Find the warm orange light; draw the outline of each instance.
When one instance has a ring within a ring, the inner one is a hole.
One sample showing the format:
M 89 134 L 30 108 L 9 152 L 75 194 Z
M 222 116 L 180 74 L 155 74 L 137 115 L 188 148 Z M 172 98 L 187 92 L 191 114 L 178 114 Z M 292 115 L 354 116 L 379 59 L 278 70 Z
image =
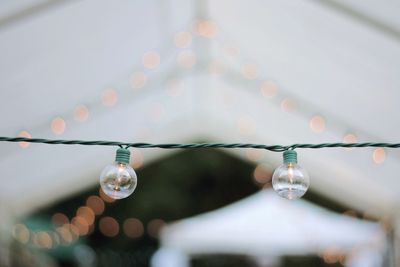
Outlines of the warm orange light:
M 107 89 L 102 93 L 101 98 L 102 104 L 107 107 L 111 107 L 115 105 L 116 104 L 118 100 L 118 96 L 116 91 L 113 89 Z
M 346 143 L 355 143 L 357 142 L 357 138 L 354 134 L 348 133 L 350 134 L 346 134 L 343 138 L 343 142 Z
M 56 232 L 53 231 L 49 232 L 49 233 L 52 239 L 53 243 L 53 247 L 55 247 L 61 244 L 61 240 L 60 235 Z
M 71 243 L 76 240 L 79 236 L 79 230 L 74 225 L 70 224 L 66 224 L 61 227 L 57 227 L 56 230 L 57 232 L 60 236 L 62 240 L 62 243 L 67 245 L 70 243 Z
M 115 237 L 119 232 L 119 225 L 117 221 L 114 218 L 110 217 L 104 217 L 100 219 L 99 224 L 99 229 L 102 234 L 108 237 Z
M 291 112 L 295 110 L 296 108 L 296 103 L 292 100 L 288 98 L 286 98 L 282 100 L 281 105 L 281 109 L 286 112 Z
M 87 120 L 89 116 L 89 109 L 84 105 L 79 105 L 75 107 L 74 112 L 74 119 L 79 122 L 83 122 Z
M 62 225 L 67 224 L 69 223 L 69 219 L 68 218 L 65 214 L 61 213 L 55 213 L 52 217 L 52 222 L 54 226 L 64 226 Z
M 322 257 L 326 263 L 331 264 L 338 262 L 341 258 L 341 256 L 335 248 L 328 248 L 323 252 Z
M 174 40 L 175 44 L 178 48 L 186 48 L 190 46 L 192 42 L 192 35 L 188 32 L 178 32 L 175 36 Z
M 271 166 L 265 163 L 263 163 L 257 165 L 253 173 L 254 180 L 258 183 L 261 184 L 271 183 L 272 174 L 272 170 L 273 170 Z
M 375 150 L 374 148 L 373 155 L 373 159 L 376 164 L 380 164 L 384 162 L 386 157 L 386 153 L 384 149 L 382 148 L 376 148 Z
M 161 61 L 160 56 L 157 52 L 153 51 L 149 51 L 144 54 L 142 58 L 142 62 L 144 66 L 145 67 L 149 69 L 153 69 L 159 66 L 160 62 Z
M 179 53 L 177 59 L 179 65 L 184 68 L 192 68 L 196 63 L 196 57 L 193 51 L 189 50 L 186 50 Z
M 154 219 L 149 222 L 147 226 L 147 231 L 149 235 L 150 236 L 154 238 L 158 238 L 160 232 L 162 228 L 165 224 L 165 223 L 163 220 L 159 219 Z
M 135 149 L 133 149 L 132 154 L 135 156 L 131 158 L 131 164 L 134 169 L 138 169 L 139 168 L 143 165 L 144 159 L 143 153 L 139 150 Z
M 51 236 L 46 232 L 44 231 L 40 231 L 36 233 L 35 232 L 33 240 L 35 245 L 39 247 L 39 248 L 50 249 L 52 248 L 52 244 L 53 244 Z
M 357 138 L 356 135 L 350 133 L 346 134 L 343 138 L 343 142 L 346 143 L 355 143 L 357 142 Z M 354 148 L 346 148 L 346 150 L 351 150 Z
M 253 64 L 245 64 L 242 68 L 242 72 L 243 76 L 247 79 L 252 80 L 256 79 L 258 75 L 258 68 Z
M 27 131 L 21 131 L 18 136 L 20 137 L 31 138 L 31 134 Z M 25 148 L 29 147 L 30 143 L 28 142 L 19 142 L 20 147 Z
M 65 130 L 66 126 L 66 124 L 63 118 L 59 117 L 57 117 L 53 119 L 51 123 L 51 128 L 54 134 L 59 135 L 63 134 Z
M 71 220 L 71 224 L 75 226 L 78 229 L 79 235 L 87 235 L 89 230 L 89 224 L 84 218 L 80 216 L 76 216 Z
M 209 20 L 200 20 L 202 21 L 198 21 L 195 26 L 195 32 L 201 36 L 208 38 L 212 38 L 216 36 L 217 32 L 217 28 L 214 22 L 213 22 Z
M 144 231 L 144 227 L 141 221 L 135 218 L 129 218 L 124 221 L 123 228 L 124 232 L 128 237 L 133 238 L 137 238 L 143 235 Z
M 89 196 L 87 200 L 86 201 L 86 205 L 91 208 L 96 215 L 99 215 L 103 213 L 105 208 L 105 206 L 104 202 L 100 197 L 96 196 Z
M 320 133 L 324 131 L 325 129 L 325 120 L 321 116 L 317 115 L 313 117 L 312 118 L 310 121 L 310 127 L 312 131 L 316 133 Z
M 274 82 L 270 81 L 265 81 L 261 86 L 261 92 L 264 97 L 270 98 L 276 95 L 277 93 L 277 86 Z
M 30 236 L 30 232 L 27 227 L 23 224 L 18 224 L 14 225 L 12 233 L 13 237 L 18 241 L 24 244 L 27 244 L 29 240 Z
M 133 89 L 138 89 L 143 88 L 147 81 L 147 76 L 142 72 L 136 72 L 132 74 L 130 78 L 130 83 Z
M 78 209 L 76 213 L 76 214 L 78 217 L 82 217 L 87 223 L 89 225 L 93 224 L 95 219 L 95 215 L 94 211 L 90 208 L 86 206 L 83 206 L 79 208 Z
M 105 194 L 101 188 L 99 190 L 99 195 L 103 200 L 104 202 L 111 203 L 115 202 L 116 200 L 112 198 Z

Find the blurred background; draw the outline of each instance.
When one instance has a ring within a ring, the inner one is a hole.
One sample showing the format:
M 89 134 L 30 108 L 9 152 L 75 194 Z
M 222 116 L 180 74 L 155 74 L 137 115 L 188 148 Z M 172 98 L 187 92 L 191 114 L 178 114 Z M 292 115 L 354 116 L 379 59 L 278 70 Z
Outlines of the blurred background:
M 2 0 L 0 4 L 0 135 L 57 139 L 112 140 L 131 142 L 169 143 L 204 142 L 279 144 L 337 142 L 399 142 L 400 131 L 396 117 L 400 110 L 400 2 L 393 0 L 281 0 L 159 1 L 51 0 Z M 311 187 L 302 199 L 293 202 L 280 198 L 271 190 L 271 173 L 282 161 L 281 153 L 250 149 L 202 149 L 192 150 L 132 149 L 131 165 L 138 173 L 138 185 L 132 197 L 117 201 L 108 198 L 99 188 L 99 174 L 104 167 L 114 161 L 116 147 L 50 145 L 21 143 L 0 143 L 0 266 L 73 266 L 86 267 L 107 266 L 198 267 L 253 266 L 258 267 L 325 266 L 369 267 L 400 266 L 400 176 L 400 150 L 379 148 L 298 150 L 299 163 L 310 173 Z

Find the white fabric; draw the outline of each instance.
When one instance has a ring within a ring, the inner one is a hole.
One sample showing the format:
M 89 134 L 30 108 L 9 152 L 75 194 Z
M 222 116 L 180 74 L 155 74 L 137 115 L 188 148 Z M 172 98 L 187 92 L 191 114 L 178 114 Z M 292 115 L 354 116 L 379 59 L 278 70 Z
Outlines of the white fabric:
M 189 265 L 189 257 L 182 252 L 178 250 L 168 249 L 163 248 L 161 249 L 160 249 L 152 256 L 150 264 L 151 267 L 188 267 Z
M 236 253 L 256 256 L 271 255 L 288 255 L 321 254 L 330 249 L 345 253 L 366 246 L 374 246 L 384 243 L 384 234 L 378 224 L 364 221 L 354 218 L 337 214 L 319 207 L 304 200 L 290 201 L 279 197 L 272 191 L 263 191 L 221 209 L 187 219 L 179 221 L 165 228 L 162 233 L 162 246 L 177 249 L 189 254 L 210 253 Z

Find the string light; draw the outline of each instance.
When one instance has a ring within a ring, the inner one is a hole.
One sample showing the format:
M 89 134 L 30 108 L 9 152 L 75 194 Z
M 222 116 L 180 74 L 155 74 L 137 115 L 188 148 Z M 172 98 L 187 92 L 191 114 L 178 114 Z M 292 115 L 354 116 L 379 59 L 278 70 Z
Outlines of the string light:
M 115 163 L 107 166 L 100 175 L 100 182 L 101 188 L 100 193 L 102 192 L 112 199 L 120 199 L 125 198 L 132 194 L 136 187 L 137 183 L 137 177 L 135 172 L 129 164 L 130 154 L 129 148 L 133 147 L 138 148 L 189 149 L 200 148 L 244 148 L 263 149 L 275 152 L 283 152 L 284 163 L 274 171 L 272 181 L 273 187 L 280 196 L 290 199 L 295 199 L 303 196 L 306 192 L 310 184 L 309 177 L 306 171 L 297 164 L 297 152 L 293 149 L 306 148 L 314 149 L 329 148 L 359 148 L 372 147 L 376 148 L 374 152 L 374 159 L 376 163 L 382 163 L 385 159 L 386 154 L 384 148 L 400 148 L 400 143 L 332 143 L 310 144 L 294 144 L 286 146 L 280 145 L 269 145 L 245 143 L 233 143 L 229 144 L 221 143 L 202 143 L 180 144 L 160 144 L 138 143 L 131 143 L 112 141 L 93 141 L 71 140 L 56 140 L 35 138 L 17 137 L 0 137 L 0 142 L 24 142 L 50 144 L 79 145 L 84 145 L 121 146 L 117 151 Z M 90 217 L 94 216 L 94 211 L 88 207 L 84 207 L 82 211 L 90 210 Z M 75 228 L 79 232 L 73 224 L 66 223 L 63 227 Z M 93 219 L 89 219 L 91 224 Z
M 297 153 L 293 150 L 288 150 L 283 153 L 284 163 L 275 170 L 272 179 L 272 184 L 274 189 L 281 197 L 289 199 L 296 199 L 302 197 L 306 192 L 310 184 L 309 176 L 306 171 L 297 164 Z
M 136 187 L 137 183 L 137 177 L 135 172 L 131 166 L 129 165 L 130 151 L 124 148 L 121 148 L 117 150 L 115 163 L 109 165 L 104 168 L 100 176 L 100 184 L 102 189 L 105 194 L 114 199 L 120 199 L 125 198 L 132 194 Z

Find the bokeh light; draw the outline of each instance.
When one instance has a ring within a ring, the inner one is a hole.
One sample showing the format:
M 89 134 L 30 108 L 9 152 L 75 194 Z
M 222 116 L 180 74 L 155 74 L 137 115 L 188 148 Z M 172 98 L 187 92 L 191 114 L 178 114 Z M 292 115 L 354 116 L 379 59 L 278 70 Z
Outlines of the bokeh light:
M 41 231 L 34 233 L 33 240 L 34 244 L 40 248 L 47 249 L 51 249 L 53 244 L 51 236 L 45 231 Z
M 253 177 L 255 181 L 259 184 L 263 185 L 271 182 L 273 171 L 273 170 L 272 166 L 266 163 L 262 163 L 257 165 L 253 173 Z
M 142 58 L 142 62 L 144 67 L 150 69 L 154 69 L 160 65 L 161 59 L 159 54 L 155 51 L 149 51 L 144 54 Z
M 27 131 L 23 130 L 25 131 L 21 131 L 18 135 L 20 137 L 31 138 L 31 134 Z M 30 143 L 28 142 L 19 142 L 20 147 L 25 148 L 29 147 L 30 145 Z
M 133 157 L 131 157 L 131 161 L 130 163 L 133 168 L 136 169 L 140 168 L 143 165 L 144 161 L 144 157 L 142 151 L 141 151 L 137 149 L 133 149 L 132 153 Z
M 257 78 L 258 76 L 258 69 L 256 65 L 252 64 L 245 64 L 242 68 L 241 70 L 242 74 L 246 79 L 253 80 Z
M 105 236 L 110 237 L 114 237 L 118 235 L 119 231 L 119 225 L 117 221 L 114 218 L 110 217 L 104 217 L 100 219 L 99 224 L 99 229 L 101 233 Z
M 99 191 L 99 195 L 104 202 L 108 203 L 112 203 L 116 201 L 116 200 L 112 198 L 105 194 L 101 188 L 100 186 Z
M 79 122 L 84 122 L 88 119 L 89 115 L 89 110 L 87 106 L 83 105 L 79 105 L 75 107 L 73 114 L 75 120 Z
M 60 235 L 61 239 L 61 243 L 65 245 L 68 245 L 78 239 L 79 235 L 79 231 L 77 227 L 71 224 L 66 224 L 61 227 L 57 227 L 56 230 L 59 235 Z
M 89 231 L 89 224 L 86 220 L 86 219 L 80 216 L 76 216 L 71 220 L 71 224 L 75 226 L 78 230 L 79 235 L 87 235 Z
M 107 107 L 111 107 L 113 106 L 117 103 L 118 99 L 118 95 L 116 91 L 117 90 L 111 89 L 107 89 L 102 93 L 101 98 L 102 104 Z
M 95 218 L 95 214 L 93 210 L 87 206 L 81 206 L 83 207 L 79 207 L 76 213 L 77 217 L 81 217 L 82 218 L 86 221 L 88 225 L 92 225 L 94 222 Z
M 147 81 L 147 77 L 144 72 L 135 72 L 131 75 L 130 79 L 130 83 L 132 88 L 135 89 L 139 89 L 145 86 L 145 85 Z
M 320 133 L 324 131 L 325 129 L 325 121 L 323 117 L 318 115 L 312 117 L 309 124 L 312 131 L 316 133 Z
M 100 197 L 93 195 L 91 196 L 89 196 L 86 201 L 86 205 L 97 215 L 103 214 L 105 207 L 104 201 Z
M 123 230 L 126 236 L 130 237 L 131 238 L 137 238 L 142 236 L 144 232 L 144 227 L 142 223 L 139 219 L 133 218 L 129 218 L 125 220 L 123 224 Z
M 55 213 L 52 217 L 52 221 L 53 225 L 57 227 L 58 226 L 64 226 L 62 225 L 67 224 L 69 223 L 69 219 L 68 218 L 65 214 L 61 213 Z
M 18 241 L 23 244 L 27 244 L 30 238 L 30 232 L 27 227 L 23 224 L 17 224 L 15 225 L 14 226 L 12 232 L 13 237 Z
M 350 133 L 346 134 L 343 138 L 343 142 L 346 143 L 355 143 L 357 142 L 357 138 L 355 134 Z M 353 148 L 344 148 L 347 150 L 351 150 L 355 148 Z
M 64 119 L 60 117 L 55 117 L 51 122 L 51 128 L 54 134 L 59 135 L 63 134 L 65 130 L 66 126 L 65 120 Z
M 341 256 L 335 248 L 328 248 L 322 253 L 322 257 L 325 262 L 329 264 L 333 264 L 339 261 L 341 257 Z
M 163 220 L 159 219 L 154 219 L 150 221 L 147 226 L 147 231 L 149 235 L 150 236 L 154 238 L 158 238 L 159 236 L 159 234 L 162 228 L 165 224 L 165 223 Z
M 270 98 L 276 95 L 278 90 L 278 88 L 276 84 L 274 82 L 270 81 L 266 81 L 262 83 L 261 88 L 261 92 L 264 97 Z
M 208 20 L 199 20 L 195 25 L 195 29 L 194 29 L 197 34 L 203 37 L 210 38 L 212 38 L 216 36 L 217 32 L 217 28 L 216 24 L 212 21 Z
M 373 161 L 377 164 L 381 164 L 385 161 L 386 157 L 386 153 L 384 149 L 382 148 L 376 148 L 375 150 L 374 148 L 373 155 Z
M 352 134 L 353 133 L 350 133 L 346 134 L 343 138 L 343 142 L 346 143 L 355 143 L 357 142 L 357 138 L 356 135 Z
M 184 31 L 180 32 L 179 32 L 175 35 L 174 40 L 175 45 L 179 48 L 186 48 L 190 46 L 192 42 L 192 37 L 191 33 Z
M 281 109 L 286 112 L 293 112 L 296 108 L 296 103 L 292 100 L 288 98 L 286 98 L 281 101 Z

